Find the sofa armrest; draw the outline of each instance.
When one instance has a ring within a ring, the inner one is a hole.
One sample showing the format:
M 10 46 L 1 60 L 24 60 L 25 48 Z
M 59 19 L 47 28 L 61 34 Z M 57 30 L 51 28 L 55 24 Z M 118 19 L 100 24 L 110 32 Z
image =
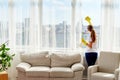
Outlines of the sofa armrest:
M 92 65 L 94 66 L 89 66 L 88 69 L 88 74 L 87 72 L 88 76 L 88 80 L 90 80 L 92 74 L 98 71 L 98 65 Z
M 28 63 L 23 62 L 19 64 L 16 66 L 16 68 L 19 72 L 20 71 L 24 72 L 32 66 Z
M 76 63 L 72 65 L 71 68 L 73 71 L 83 71 L 85 69 L 83 65 L 80 63 Z
M 115 80 L 118 80 L 119 76 L 120 69 L 119 68 L 115 69 L 115 73 L 114 71 L 115 76 Z

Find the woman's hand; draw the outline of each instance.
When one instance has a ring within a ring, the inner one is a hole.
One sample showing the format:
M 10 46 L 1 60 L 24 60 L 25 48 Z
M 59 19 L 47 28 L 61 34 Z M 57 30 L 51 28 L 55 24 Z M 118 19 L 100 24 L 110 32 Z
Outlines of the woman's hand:
M 89 42 L 88 44 L 87 42 L 87 46 L 90 48 L 92 48 L 92 46 L 93 42 Z

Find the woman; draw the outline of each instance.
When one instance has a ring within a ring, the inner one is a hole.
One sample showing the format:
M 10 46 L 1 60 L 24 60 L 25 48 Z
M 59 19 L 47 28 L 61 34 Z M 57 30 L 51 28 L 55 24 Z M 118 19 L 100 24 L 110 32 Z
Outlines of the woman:
M 89 33 L 90 31 L 89 42 L 85 45 L 87 45 L 87 53 L 86 51 L 85 55 L 87 62 L 88 66 L 94 65 L 96 61 L 97 57 L 97 51 L 96 53 L 97 48 L 96 43 L 96 35 L 95 30 L 94 30 L 92 25 L 88 25 L 87 30 L 88 28 Z

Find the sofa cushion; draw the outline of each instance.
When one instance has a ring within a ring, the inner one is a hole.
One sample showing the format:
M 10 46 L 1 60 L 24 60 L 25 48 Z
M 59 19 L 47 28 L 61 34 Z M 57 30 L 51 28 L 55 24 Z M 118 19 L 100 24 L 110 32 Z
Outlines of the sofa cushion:
M 57 54 L 53 53 L 51 55 L 51 67 L 69 67 L 75 63 L 79 63 L 81 61 L 81 57 L 80 53 L 70 54 L 61 54 L 63 53 L 59 54 L 61 53 L 55 53 Z
M 115 80 L 115 78 L 114 74 L 105 73 L 99 72 L 95 73 L 94 72 L 91 76 L 91 80 Z
M 36 66 L 38 67 L 32 67 L 26 71 L 26 76 L 39 77 L 49 77 L 50 68 L 48 67 L 40 66 Z
M 99 67 L 99 71 L 102 72 L 114 73 L 115 69 L 117 69 L 119 67 L 120 55 L 118 53 L 106 52 L 102 52 L 101 51 L 100 56 L 98 63 Z
M 69 77 L 73 77 L 73 72 L 70 68 L 64 67 L 53 67 L 52 69 L 51 67 L 50 73 L 50 77 L 52 77 L 57 78 L 55 77 L 62 78 Z
M 33 53 L 22 53 L 21 56 L 21 60 L 24 62 L 31 64 L 33 66 L 50 66 L 50 60 L 48 51 L 41 51 L 43 52 Z

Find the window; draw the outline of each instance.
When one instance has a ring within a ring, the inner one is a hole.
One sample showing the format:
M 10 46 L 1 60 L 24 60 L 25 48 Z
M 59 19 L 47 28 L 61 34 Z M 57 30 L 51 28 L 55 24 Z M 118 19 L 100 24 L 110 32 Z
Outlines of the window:
M 71 0 L 43 0 L 43 14 L 42 21 L 43 19 L 42 28 L 42 35 L 43 35 L 42 39 L 43 43 L 42 46 L 48 48 L 69 48 L 69 43 L 70 45 L 69 39 L 70 41 L 70 36 L 71 20 Z
M 114 50 L 116 51 L 120 51 L 120 22 L 119 21 L 120 17 L 119 13 L 120 15 L 120 1 L 119 0 L 115 0 L 114 2 L 113 0 L 114 6 L 113 10 L 115 11 L 114 14 L 115 18 L 114 16 L 115 22 L 114 20 L 114 25 L 115 29 L 114 27 L 114 34 L 113 32 L 114 36 L 114 39 L 115 37 L 114 42 Z
M 80 0 L 76 0 L 75 7 L 75 16 L 74 14 L 75 18 L 75 21 L 74 19 L 75 23 L 75 28 L 76 36 L 75 34 L 76 40 L 76 46 L 75 46 L 78 50 L 80 47 L 80 43 L 81 37 L 82 33 L 81 35 L 82 31 L 82 20 L 81 22 L 82 18 L 81 3 L 82 4 Z
M 11 46 L 13 46 L 19 48 L 34 48 L 39 50 L 42 49 L 50 49 L 54 50 L 59 49 L 79 49 L 80 45 L 79 46 L 81 37 L 84 37 L 86 40 L 88 37 L 88 32 L 86 32 L 86 28 L 87 24 L 84 19 L 86 16 L 90 16 L 93 24 L 97 33 L 98 42 L 99 44 L 100 25 L 100 6 L 101 2 L 100 1 L 90 0 L 3 0 L 1 1 L 0 2 L 0 11 L 1 11 L 0 15 L 4 15 L 2 16 L 0 16 L 0 31 L 1 29 L 0 40 L 1 42 L 5 42 L 6 40 L 10 40 Z M 1 31 L 5 30 L 4 31 L 4 32 Z
M 0 3 L 0 44 L 10 39 L 8 39 L 9 37 L 9 36 L 8 33 L 9 35 L 8 27 L 9 29 L 8 24 L 8 0 L 1 0 Z
M 13 28 L 15 28 L 16 40 L 16 45 L 20 46 L 23 45 L 29 45 L 29 36 L 30 22 L 30 0 L 13 0 L 13 4 L 14 4 L 13 8 L 14 14 L 13 12 L 14 16 L 13 21 L 14 24 L 12 25 L 16 26 Z

